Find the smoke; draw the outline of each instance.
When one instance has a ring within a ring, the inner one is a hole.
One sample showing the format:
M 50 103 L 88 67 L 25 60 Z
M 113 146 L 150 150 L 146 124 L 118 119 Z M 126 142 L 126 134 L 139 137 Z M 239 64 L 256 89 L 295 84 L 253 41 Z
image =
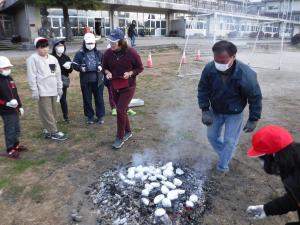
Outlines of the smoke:
M 197 101 L 197 88 L 198 80 L 186 79 L 181 79 L 175 78 L 176 80 L 171 79 L 170 84 L 171 87 L 166 90 L 161 100 L 161 107 L 159 108 L 158 119 L 160 126 L 167 131 L 163 141 L 157 145 L 157 149 L 144 149 L 143 153 L 134 154 L 132 161 L 134 165 L 144 164 L 148 162 L 155 162 L 159 161 L 166 162 L 172 161 L 186 164 L 196 170 L 202 173 L 206 173 L 211 168 L 212 150 L 208 143 L 206 135 L 206 127 L 201 122 L 201 113 Z

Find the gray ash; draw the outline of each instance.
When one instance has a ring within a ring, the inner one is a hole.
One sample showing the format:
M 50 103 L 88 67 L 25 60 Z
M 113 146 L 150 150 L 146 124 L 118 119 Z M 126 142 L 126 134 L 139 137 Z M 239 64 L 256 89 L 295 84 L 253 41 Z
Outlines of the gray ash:
M 119 169 L 111 169 L 101 174 L 96 182 L 90 186 L 94 189 L 89 193 L 89 197 L 95 206 L 97 213 L 97 225 L 148 225 L 152 224 L 165 225 L 197 225 L 201 223 L 201 219 L 206 208 L 207 177 L 186 166 L 169 163 L 165 165 L 159 163 L 154 165 L 131 167 L 127 166 Z M 162 192 L 162 186 L 166 186 L 169 192 Z M 178 185 L 174 188 L 170 183 Z M 154 203 L 155 199 L 158 195 L 162 195 L 156 198 L 156 204 Z M 171 202 L 171 206 L 165 203 Z M 160 197 L 164 199 L 160 201 Z

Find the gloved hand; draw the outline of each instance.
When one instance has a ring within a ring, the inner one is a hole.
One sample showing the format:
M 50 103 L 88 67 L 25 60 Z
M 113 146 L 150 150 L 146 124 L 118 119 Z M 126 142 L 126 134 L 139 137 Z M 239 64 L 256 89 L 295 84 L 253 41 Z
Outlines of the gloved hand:
M 248 216 L 253 219 L 262 219 L 266 217 L 265 211 L 264 210 L 264 206 L 262 205 L 258 205 L 256 206 L 250 206 L 248 207 L 246 213 L 247 211 Z
M 252 121 L 248 120 L 243 130 L 248 133 L 249 132 L 250 132 L 254 131 L 257 125 L 257 121 Z
M 17 100 L 15 99 L 14 99 L 10 100 L 10 101 L 6 103 L 6 106 L 12 108 L 17 108 L 18 104 Z
M 102 66 L 99 65 L 98 68 L 98 72 L 101 72 L 102 70 Z
M 24 109 L 23 108 L 19 108 L 19 111 L 21 118 L 24 114 Z
M 81 65 L 81 69 L 80 67 L 81 72 L 86 72 L 86 66 L 85 65 Z
M 63 89 L 62 88 L 58 88 L 57 93 L 58 91 L 58 96 L 61 98 L 63 94 Z
M 208 110 L 209 111 L 202 111 L 202 123 L 207 126 L 210 126 L 213 122 L 213 117 L 212 112 Z
M 71 66 L 72 62 L 67 62 L 63 64 L 63 67 L 68 70 L 72 67 Z
M 39 100 L 39 95 L 38 91 L 33 91 L 32 94 L 32 98 L 35 100 Z

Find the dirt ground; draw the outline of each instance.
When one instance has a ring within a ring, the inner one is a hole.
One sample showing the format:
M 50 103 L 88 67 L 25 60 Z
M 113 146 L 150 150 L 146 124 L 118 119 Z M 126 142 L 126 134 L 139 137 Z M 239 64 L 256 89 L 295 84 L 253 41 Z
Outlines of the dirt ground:
M 179 56 L 179 51 L 171 50 L 167 52 L 162 52 L 157 55 L 153 54 L 154 68 L 146 69 L 139 78 L 136 96 L 145 100 L 145 106 L 136 109 L 138 114 L 131 118 L 134 137 L 120 152 L 113 151 L 110 146 L 115 135 L 116 125 L 116 119 L 110 115 L 110 110 L 106 100 L 107 114 L 104 125 L 95 125 L 87 127 L 84 120 L 78 74 L 74 72 L 72 76 L 72 85 L 69 90 L 69 103 L 71 124 L 67 125 L 59 122 L 59 127 L 71 137 L 68 141 L 61 143 L 51 142 L 43 139 L 41 133 L 41 127 L 35 102 L 31 100 L 29 89 L 26 81 L 24 60 L 12 61 L 16 65 L 13 72 L 24 106 L 26 114 L 22 120 L 22 142 L 32 150 L 22 155 L 22 159 L 13 161 L 5 158 L 0 158 L 0 225 L 61 225 L 74 224 L 70 218 L 71 210 L 80 208 L 80 213 L 83 217 L 83 221 L 78 224 L 91 225 L 96 224 L 94 211 L 90 210 L 91 206 L 85 194 L 89 185 L 96 179 L 98 174 L 110 168 L 124 164 L 139 156 L 150 159 L 154 154 L 164 160 L 176 160 L 180 158 L 192 158 L 191 163 L 201 171 L 209 173 L 216 161 L 216 157 L 206 140 L 205 128 L 201 123 L 201 114 L 197 104 L 196 91 L 199 77 L 178 78 L 176 74 Z M 246 158 L 246 150 L 250 144 L 250 134 L 243 134 L 236 156 L 232 162 L 230 175 L 221 180 L 213 181 L 215 192 L 209 195 L 209 208 L 204 215 L 202 224 L 217 225 L 252 224 L 271 225 L 280 225 L 297 217 L 292 213 L 279 217 L 272 217 L 259 221 L 252 221 L 246 218 L 245 209 L 252 204 L 262 204 L 282 194 L 284 190 L 280 181 L 277 177 L 265 175 L 258 160 Z M 279 124 L 288 128 L 299 142 L 300 124 L 300 82 L 299 75 L 300 67 L 299 60 L 300 52 L 285 53 L 283 60 L 283 65 L 281 70 L 256 69 L 264 97 L 263 104 L 263 115 L 259 125 L 272 124 Z M 262 62 L 273 55 L 257 54 L 253 62 Z M 0 132 L 1 138 L 0 147 L 4 150 L 3 128 L 1 122 Z M 241 52 L 239 58 L 245 61 L 249 54 Z M 175 138 L 180 145 L 170 145 Z M 205 62 L 200 62 L 199 67 L 199 74 L 203 66 Z M 143 54 L 144 63 L 147 57 Z M 107 94 L 105 89 L 105 99 L 107 99 Z M 245 119 L 249 113 L 245 112 Z

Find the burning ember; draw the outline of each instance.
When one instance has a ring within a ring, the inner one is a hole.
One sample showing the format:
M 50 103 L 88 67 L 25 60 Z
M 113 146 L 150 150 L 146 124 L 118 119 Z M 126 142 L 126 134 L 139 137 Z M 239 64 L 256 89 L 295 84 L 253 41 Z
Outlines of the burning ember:
M 206 206 L 205 190 L 206 176 L 197 173 L 188 167 L 181 167 L 170 162 L 162 166 L 162 164 L 132 167 L 126 167 L 119 169 L 115 169 L 104 172 L 93 186 L 94 190 L 90 192 L 90 196 L 97 209 L 97 219 L 98 225 L 148 225 L 153 224 L 176 225 L 198 225 Z

